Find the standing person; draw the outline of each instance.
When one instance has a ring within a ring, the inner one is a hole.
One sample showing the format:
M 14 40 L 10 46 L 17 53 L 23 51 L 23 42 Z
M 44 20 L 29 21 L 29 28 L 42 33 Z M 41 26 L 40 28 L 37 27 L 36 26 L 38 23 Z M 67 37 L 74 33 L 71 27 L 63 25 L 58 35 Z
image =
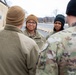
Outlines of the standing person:
M 38 19 L 35 15 L 31 14 L 26 18 L 26 29 L 24 30 L 24 34 L 29 37 L 33 39 L 34 41 L 35 39 L 35 41 L 41 50 L 46 40 L 45 39 L 37 30 L 37 25 Z
M 70 27 L 53 35 L 48 38 L 49 45 L 48 43 L 46 44 L 48 44 L 45 49 L 41 52 L 40 57 L 38 62 L 37 71 L 37 75 L 76 75 L 76 0 L 70 0 L 67 6 L 66 12 L 67 16 L 67 21 Z
M 24 22 L 25 15 L 24 11 L 21 7 L 17 6 L 13 6 L 9 8 L 6 16 L 6 25 L 2 31 L 0 33 L 0 75 L 35 75 L 36 65 L 37 60 L 38 56 L 38 47 L 36 43 L 34 42 L 36 41 L 34 41 L 23 34 L 21 30 L 20 30 Z
M 60 14 L 59 14 L 55 17 L 54 21 L 54 25 L 52 33 L 51 31 L 50 33 L 46 38 L 46 39 L 50 38 L 48 37 L 53 34 L 62 30 L 64 30 L 65 19 L 64 15 Z

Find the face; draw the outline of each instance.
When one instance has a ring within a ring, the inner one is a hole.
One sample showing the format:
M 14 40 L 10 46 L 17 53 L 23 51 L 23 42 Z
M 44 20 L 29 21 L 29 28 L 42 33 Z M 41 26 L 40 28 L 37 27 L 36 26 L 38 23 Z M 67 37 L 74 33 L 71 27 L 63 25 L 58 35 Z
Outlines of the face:
M 56 21 L 54 24 L 54 29 L 55 27 L 56 31 L 60 31 L 61 27 L 61 22 L 60 21 Z
M 36 22 L 33 20 L 29 20 L 26 25 L 27 29 L 31 31 L 35 30 L 36 28 Z

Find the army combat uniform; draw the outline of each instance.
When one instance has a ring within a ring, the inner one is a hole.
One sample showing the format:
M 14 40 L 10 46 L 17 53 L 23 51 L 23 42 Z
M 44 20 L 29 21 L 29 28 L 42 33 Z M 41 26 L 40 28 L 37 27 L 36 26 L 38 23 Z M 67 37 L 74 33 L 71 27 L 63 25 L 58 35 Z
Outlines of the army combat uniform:
M 70 27 L 65 30 L 59 32 L 53 35 L 52 35 L 48 38 L 48 42 L 46 43 L 45 47 L 40 53 L 39 58 L 37 64 L 37 68 L 36 75 L 76 75 L 76 23 L 72 26 L 74 27 Z
M 27 32 L 29 31 L 25 30 L 24 33 L 25 35 L 33 39 L 37 44 L 40 49 L 41 50 L 43 46 L 46 41 L 45 37 L 42 37 L 44 36 L 37 31 L 36 30 L 36 34 L 34 36 Z

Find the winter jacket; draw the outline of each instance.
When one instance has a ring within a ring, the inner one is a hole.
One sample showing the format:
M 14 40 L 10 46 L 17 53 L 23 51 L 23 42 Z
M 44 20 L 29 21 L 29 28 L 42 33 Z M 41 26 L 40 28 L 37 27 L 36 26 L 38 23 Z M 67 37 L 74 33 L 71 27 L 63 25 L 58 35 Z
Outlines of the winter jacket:
M 53 31 L 52 31 L 46 36 L 46 40 L 52 35 L 57 32 Z
M 0 75 L 35 75 L 36 71 L 36 65 L 38 57 L 38 49 L 39 49 L 36 43 L 34 42 L 36 41 L 34 41 L 23 34 L 21 30 L 19 30 L 16 26 L 10 25 L 6 25 L 4 29 L 4 31 L 3 29 L 0 33 Z
M 37 68 L 36 75 L 76 75 L 76 24 L 74 25 L 73 26 L 73 27 L 68 28 L 62 31 L 58 32 L 53 35 L 51 35 L 48 39 L 48 43 L 46 43 L 45 47 L 40 53 L 39 58 L 37 64 Z
M 43 48 L 44 44 L 46 41 L 46 39 L 37 31 L 36 30 L 36 35 L 32 36 L 30 34 L 26 29 L 24 32 L 25 35 L 31 38 L 36 42 L 40 49 L 41 50 Z

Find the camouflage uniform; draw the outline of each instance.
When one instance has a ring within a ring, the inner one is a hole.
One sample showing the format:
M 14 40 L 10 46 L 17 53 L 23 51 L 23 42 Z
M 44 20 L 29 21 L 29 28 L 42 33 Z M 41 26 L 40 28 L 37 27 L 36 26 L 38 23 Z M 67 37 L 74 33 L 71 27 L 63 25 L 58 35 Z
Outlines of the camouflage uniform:
M 56 33 L 55 31 L 51 31 L 46 37 L 46 40 L 52 35 Z
M 41 50 L 42 49 L 44 44 L 46 41 L 45 37 L 41 36 L 43 35 L 41 34 L 36 30 L 36 34 L 35 35 L 31 35 L 26 29 L 24 32 L 25 35 L 31 38 L 36 42 L 40 49 Z
M 59 32 L 53 35 L 52 35 L 48 38 L 48 42 L 46 48 L 45 46 L 45 50 L 44 48 L 40 53 L 40 54 L 37 64 L 37 70 L 36 75 L 76 75 L 76 22 L 73 26 L 73 27 L 68 28 L 65 30 Z

